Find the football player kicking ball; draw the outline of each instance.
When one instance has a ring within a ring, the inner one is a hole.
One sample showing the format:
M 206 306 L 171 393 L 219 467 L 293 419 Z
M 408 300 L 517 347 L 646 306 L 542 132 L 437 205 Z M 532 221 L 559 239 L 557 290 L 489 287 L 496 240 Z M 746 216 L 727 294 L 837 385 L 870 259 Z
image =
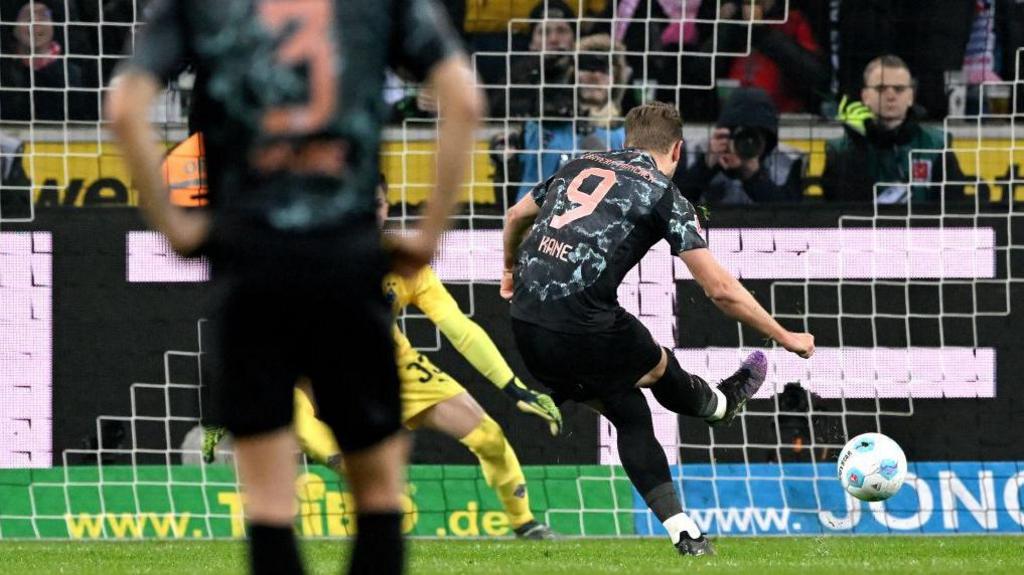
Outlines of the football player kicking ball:
M 497 493 L 517 537 L 527 539 L 551 539 L 554 535 L 548 526 L 536 520 L 530 510 L 525 478 L 515 453 L 500 427 L 459 383 L 415 350 L 396 324 L 393 329 L 401 389 L 402 421 L 409 429 L 426 428 L 441 432 L 459 441 L 478 457 L 487 484 Z M 559 410 L 550 397 L 528 389 L 512 371 L 492 341 L 480 326 L 465 315 L 429 266 L 408 280 L 392 273 L 385 278 L 384 289 L 395 315 L 410 304 L 421 309 L 462 355 L 484 376 L 513 400 L 521 411 L 544 418 L 553 436 L 561 432 L 562 418 Z M 310 386 L 302 384 L 295 391 L 295 430 L 304 450 L 315 459 L 326 463 L 340 472 L 340 450 L 329 428 L 315 417 L 314 405 L 310 399 Z M 382 224 L 387 215 L 386 189 L 383 180 L 378 192 L 378 219 Z
M 529 370 L 561 400 L 570 399 L 587 404 L 603 414 L 616 427 L 619 454 L 628 477 L 664 526 L 681 555 L 712 554 L 712 545 L 683 511 L 671 477 L 666 457 L 655 436 L 650 409 L 640 388 L 649 387 L 658 403 L 677 413 L 704 418 L 712 425 L 729 423 L 764 382 L 768 364 L 759 350 L 745 359 L 738 371 L 715 387 L 682 369 L 671 351 L 658 346 L 646 328 L 618 304 L 616 293 L 622 279 L 658 241 L 665 239 L 688 267 L 696 281 L 723 312 L 768 336 L 805 359 L 815 352 L 812 334 L 790 332 L 777 323 L 709 253 L 692 206 L 670 181 L 681 156 L 682 123 L 677 109 L 657 101 L 634 109 L 626 116 L 626 150 L 587 154 L 569 163 L 509 210 L 504 233 L 505 272 L 502 279 L 502 296 L 511 299 L 512 324 L 517 346 Z

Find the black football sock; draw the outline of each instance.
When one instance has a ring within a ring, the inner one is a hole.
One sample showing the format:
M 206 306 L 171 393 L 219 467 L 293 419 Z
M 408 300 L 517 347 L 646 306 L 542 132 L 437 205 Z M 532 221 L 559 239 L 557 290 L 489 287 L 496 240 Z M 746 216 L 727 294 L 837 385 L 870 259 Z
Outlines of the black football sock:
M 707 382 L 698 376 L 689 373 L 682 369 L 671 350 L 666 349 L 668 360 L 667 368 L 663 376 L 650 388 L 657 401 L 666 408 L 678 414 L 706 418 L 714 414 L 718 405 L 719 398 Z
M 671 482 L 662 484 L 642 495 L 648 506 L 659 520 L 663 522 L 674 516 L 683 512 L 681 502 L 675 490 L 674 486 Z
M 292 526 L 282 526 L 252 523 L 248 524 L 249 544 L 250 572 L 254 575 L 302 575 L 304 571 Z
M 357 518 L 357 532 L 349 571 L 349 575 L 401 575 L 404 567 L 404 543 L 401 530 L 401 525 L 403 514 L 399 512 L 384 512 L 382 513 L 358 513 Z
M 629 478 L 640 494 L 647 494 L 660 485 L 671 483 L 671 477 L 666 456 L 654 433 L 652 417 L 645 397 L 639 389 L 633 388 L 628 391 L 611 396 L 601 398 L 602 413 L 616 428 L 618 449 L 621 462 Z
M 199 323 L 200 339 L 204 347 L 199 351 L 204 353 L 203 359 L 200 363 L 200 378 L 199 397 L 201 409 L 200 417 L 203 427 L 225 427 L 222 403 L 226 400 L 223 396 L 224 384 L 215 389 L 215 383 L 219 375 L 220 367 L 218 363 L 219 350 L 215 348 L 214 338 L 220 335 L 214 325 L 215 321 L 203 321 Z

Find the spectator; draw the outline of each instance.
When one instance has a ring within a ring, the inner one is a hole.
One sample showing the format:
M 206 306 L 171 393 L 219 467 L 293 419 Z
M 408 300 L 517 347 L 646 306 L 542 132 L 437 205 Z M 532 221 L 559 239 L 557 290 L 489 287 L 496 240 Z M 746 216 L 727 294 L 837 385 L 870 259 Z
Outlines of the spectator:
M 1024 45 L 1024 3 L 1005 0 L 973 0 L 973 17 L 963 19 L 963 27 L 960 31 L 964 39 L 962 51 L 956 50 L 957 55 L 963 54 L 962 75 L 963 81 L 970 86 L 967 90 L 967 107 L 971 114 L 981 110 L 991 113 L 1008 113 L 1012 97 L 1010 86 L 1001 86 L 998 90 L 1005 90 L 1004 106 L 1000 107 L 995 105 L 987 106 L 980 100 L 979 96 L 993 97 L 996 91 L 989 88 L 982 94 L 981 83 L 1011 81 L 1015 78 L 1016 51 Z M 1018 98 L 1024 97 L 1024 91 L 1020 91 Z M 954 46 L 962 45 L 958 41 Z
M 951 152 L 944 152 L 947 137 L 939 130 L 921 125 L 917 119 L 919 114 L 914 110 L 915 82 L 906 63 L 897 56 L 887 55 L 873 59 L 864 70 L 864 86 L 860 95 L 866 108 L 857 102 L 840 108 L 840 119 L 844 121 L 845 135 L 826 144 L 826 165 L 821 179 L 825 198 L 832 201 L 876 201 L 880 203 L 901 203 L 939 200 L 941 187 L 934 184 L 943 182 L 947 171 L 952 181 L 963 180 L 955 155 Z M 874 187 L 877 182 L 881 184 L 876 197 Z
M 624 44 L 628 53 L 627 59 L 633 69 L 644 71 L 643 85 L 640 89 L 657 99 L 679 105 L 680 109 L 684 109 L 688 120 L 698 119 L 708 121 L 714 118 L 714 114 L 705 114 L 705 105 L 690 105 L 693 101 L 709 94 L 708 88 L 699 90 L 699 95 L 687 98 L 687 105 L 683 106 L 677 98 L 680 84 L 693 85 L 693 79 L 686 75 L 680 76 L 680 70 L 688 59 L 687 55 L 700 51 L 701 47 L 697 24 L 698 19 L 715 19 L 715 14 L 700 13 L 700 7 L 718 3 L 698 0 L 652 0 L 645 2 L 638 0 L 617 0 L 613 30 L 615 41 Z M 623 109 L 624 113 L 642 102 L 643 96 L 638 93 L 636 98 L 629 99 Z M 706 77 L 701 85 L 705 86 L 712 80 L 706 64 Z M 707 64 L 710 60 L 702 53 L 698 61 Z
M 541 116 L 565 117 L 572 114 L 573 96 L 570 84 L 573 65 L 572 53 L 576 46 L 576 17 L 570 6 L 561 0 L 541 0 L 530 13 L 527 53 L 511 56 L 508 88 L 501 88 L 489 92 L 492 117 L 535 118 Z
M 713 205 L 727 205 L 780 202 L 796 202 L 801 200 L 805 158 L 803 152 L 778 143 L 778 114 L 772 101 L 764 90 L 739 88 L 733 93 L 724 108 L 710 139 L 699 141 L 688 151 L 686 169 L 678 170 L 674 179 L 684 196 L 694 203 L 703 202 Z
M 1013 79 L 1017 48 L 1024 46 L 1024 3 L 1016 0 L 930 0 L 925 9 L 919 0 L 844 0 L 840 3 L 838 23 L 838 77 L 840 91 L 851 94 L 860 87 L 860 77 L 866 63 L 880 53 L 892 53 L 904 59 L 917 75 L 915 104 L 925 107 L 922 113 L 935 120 L 945 117 L 948 107 L 945 80 L 946 71 L 965 69 L 968 78 L 979 71 L 978 64 L 985 66 L 984 59 L 991 58 L 991 71 L 1007 79 Z
M 544 180 L 580 151 L 618 149 L 624 146 L 625 134 L 621 121 L 621 98 L 631 73 L 621 53 L 615 54 L 610 36 L 606 34 L 587 36 L 579 44 L 580 53 L 574 76 L 578 95 L 575 108 L 575 120 L 569 114 L 566 118 L 533 120 L 526 122 L 522 130 L 522 152 L 519 156 L 521 181 L 517 197 L 521 198 L 538 182 Z M 621 51 L 621 46 L 615 46 L 616 51 Z
M 826 60 L 809 24 L 800 10 L 790 6 L 784 22 L 777 24 L 754 24 L 750 32 L 751 54 L 733 59 L 729 65 L 726 77 L 738 80 L 742 87 L 756 87 L 767 91 L 780 113 L 808 112 L 814 110 L 815 103 L 828 92 L 830 76 Z M 745 0 L 741 2 L 725 4 L 721 9 L 724 18 L 739 16 L 741 21 L 762 20 L 782 20 L 786 15 L 785 4 L 772 0 Z M 718 53 L 745 50 L 747 26 L 729 26 L 723 28 L 723 38 L 719 39 Z M 715 43 L 716 39 L 712 34 L 708 41 Z
M 556 51 L 571 51 L 575 43 L 575 13 L 568 5 L 561 0 L 542 1 L 534 7 L 529 16 L 531 20 L 529 37 L 530 41 L 529 48 L 531 52 Z
M 621 44 L 614 43 L 608 34 L 595 34 L 583 38 L 579 44 L 575 77 L 578 93 L 577 115 L 593 119 L 602 118 L 605 123 L 622 116 L 622 100 L 633 71 L 626 63 Z
M 658 100 L 676 104 L 677 87 L 680 83 L 681 60 L 686 60 L 682 53 L 693 52 L 701 47 L 692 21 L 679 26 L 681 18 L 689 18 L 705 5 L 717 3 L 692 0 L 682 3 L 677 0 L 642 1 L 638 0 L 619 0 L 615 6 L 613 34 L 617 42 L 626 46 L 627 60 L 632 69 L 642 71 L 642 89 Z M 623 109 L 624 113 L 646 99 L 641 96 L 627 102 Z M 685 67 L 683 71 L 684 83 L 691 84 L 691 79 Z M 699 62 L 707 64 L 710 60 L 703 54 Z M 681 49 L 679 43 L 681 34 L 686 45 Z M 710 73 L 705 71 L 705 82 L 710 82 Z M 709 17 L 714 20 L 714 13 Z
M 454 20 L 463 22 L 467 43 L 473 56 L 474 68 L 486 89 L 491 116 L 499 117 L 537 117 L 539 108 L 535 105 L 540 94 L 538 89 L 519 90 L 510 96 L 507 91 L 509 85 L 538 86 L 545 60 L 563 61 L 556 71 L 567 72 L 570 63 L 565 59 L 537 57 L 533 54 L 541 52 L 567 52 L 572 50 L 579 36 L 606 30 L 611 6 L 608 0 L 450 0 L 447 4 Z M 556 74 L 545 74 L 545 83 L 567 83 L 567 78 Z M 507 106 L 512 101 L 511 111 Z
M 667 47 L 679 47 L 681 43 L 684 48 L 695 47 L 700 39 L 697 30 L 697 23 L 702 0 L 689 0 L 683 4 L 675 0 L 656 0 L 664 14 L 665 19 L 671 21 L 661 32 L 659 36 L 662 46 Z M 615 17 L 614 35 L 617 42 L 624 42 L 627 31 L 632 23 L 638 19 L 642 20 L 645 16 L 635 14 L 640 5 L 640 0 L 619 0 Z
M 6 56 L 0 59 L 0 120 L 34 120 L 64 121 L 69 119 L 84 120 L 96 120 L 98 116 L 95 93 L 70 91 L 65 88 L 83 87 L 81 71 L 76 64 L 66 61 L 54 24 L 53 11 L 48 4 L 38 1 L 24 3 L 17 13 L 17 24 L 13 26 L 13 57 Z M 69 110 L 65 106 L 65 100 L 69 103 Z
M 968 84 L 981 84 L 985 82 L 998 82 L 1002 80 L 997 70 L 997 54 L 996 50 L 997 38 L 994 28 L 995 3 L 990 0 L 974 0 L 974 17 L 970 19 L 971 23 L 965 49 L 963 65 L 964 79 Z

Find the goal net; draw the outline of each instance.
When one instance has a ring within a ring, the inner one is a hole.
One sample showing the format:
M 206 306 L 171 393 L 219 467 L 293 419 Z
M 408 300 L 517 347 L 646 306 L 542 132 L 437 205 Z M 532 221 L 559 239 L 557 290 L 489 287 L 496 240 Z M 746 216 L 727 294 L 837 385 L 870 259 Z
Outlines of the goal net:
M 1008 432 L 1022 401 L 1011 380 L 1019 344 L 1011 338 L 1020 259 L 1018 196 L 1024 199 L 1020 122 L 1023 77 L 1016 74 L 962 92 L 981 104 L 933 123 L 949 136 L 945 150 L 913 151 L 901 169 L 907 180 L 875 184 L 876 199 L 901 188 L 934 191 L 935 202 L 833 204 L 823 201 L 820 183 L 827 140 L 841 136 L 831 99 L 804 86 L 801 113 L 784 114 L 778 140 L 804 163 L 800 205 L 711 209 L 705 228 L 711 251 L 785 327 L 814 332 L 819 349 L 811 360 L 801 360 L 718 314 L 665 243 L 658 244 L 621 285 L 619 300 L 690 371 L 714 382 L 731 374 L 750 350 L 767 350 L 770 368 L 766 385 L 732 426 L 721 430 L 668 412 L 650 397 L 656 430 L 686 509 L 702 529 L 714 535 L 1018 531 L 1024 529 L 1021 507 L 1024 465 L 995 431 Z M 165 351 L 141 357 L 127 349 L 122 363 L 147 362 L 148 369 L 118 368 L 112 397 L 90 398 L 73 374 L 55 368 L 69 292 L 81 279 L 60 275 L 90 268 L 59 263 L 89 260 L 60 230 L 93 205 L 130 206 L 137 202 L 118 152 L 100 120 L 103 90 L 144 18 L 143 2 L 60 1 L 25 10 L 20 2 L 0 5 L 3 71 L 0 87 L 0 492 L 0 538 L 197 538 L 241 536 L 244 528 L 229 439 L 212 465 L 198 457 L 205 397 L 202 312 L 165 308 L 146 326 L 187 325 L 181 337 L 150 333 Z M 708 139 L 722 105 L 742 82 L 736 62 L 757 56 L 762 30 L 790 30 L 812 19 L 795 2 L 725 2 L 554 2 L 532 15 L 511 1 L 494 15 L 468 9 L 463 15 L 471 59 L 491 109 L 477 142 L 455 229 L 447 234 L 433 267 L 465 311 L 490 333 L 519 375 L 530 379 L 511 342 L 505 305 L 495 293 L 502 267 L 501 228 L 505 212 L 528 188 L 583 151 L 621 147 L 623 111 L 656 98 L 681 107 L 690 170 L 693 144 Z M 464 363 L 436 328 L 417 310 L 407 310 L 397 319 L 416 347 L 458 378 L 503 427 L 524 463 L 534 512 L 561 534 L 585 536 L 657 535 L 661 528 L 621 469 L 614 427 L 579 407 L 566 406 L 567 437 L 551 440 L 541 425 L 520 414 Z M 473 458 L 451 439 L 419 432 L 405 505 L 407 533 L 425 536 L 507 535 L 510 528 Z M 384 93 L 393 113 L 382 152 L 382 170 L 388 178 L 391 228 L 414 226 L 435 172 L 436 105 L 429 94 L 395 76 Z M 866 504 L 844 495 L 835 474 L 836 455 L 848 439 L 867 430 L 887 433 L 905 446 L 911 464 L 906 487 L 889 502 Z M 160 236 L 135 223 L 122 235 L 120 283 L 170 294 L 199 293 L 210 277 L 204 262 L 178 260 Z M 297 486 L 300 532 L 311 537 L 353 534 L 353 499 L 332 471 L 305 461 Z M 184 73 L 162 95 L 151 115 L 168 147 L 186 139 L 191 78 Z M 76 390 L 95 425 L 84 442 L 61 437 L 54 402 L 57 388 Z M 16 32 L 28 26 L 49 30 L 53 40 L 23 55 Z M 837 49 L 828 34 L 818 34 L 823 53 Z M 948 176 L 936 181 L 929 175 L 941 165 Z

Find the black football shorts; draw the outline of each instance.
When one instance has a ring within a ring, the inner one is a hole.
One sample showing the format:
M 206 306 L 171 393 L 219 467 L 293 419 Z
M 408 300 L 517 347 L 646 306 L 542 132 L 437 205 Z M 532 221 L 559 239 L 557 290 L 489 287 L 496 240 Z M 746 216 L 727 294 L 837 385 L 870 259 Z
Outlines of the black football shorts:
M 631 387 L 660 362 L 662 350 L 642 323 L 624 310 L 619 310 L 613 325 L 606 329 L 590 333 L 569 333 L 557 332 L 538 325 L 513 318 L 512 325 L 517 346 L 527 368 L 535 378 L 553 391 L 552 397 L 560 403 L 566 400 L 581 402 L 612 396 Z
M 231 230 L 217 229 L 208 251 L 213 261 L 213 279 L 216 291 L 210 321 L 211 340 L 205 360 L 214 364 L 203 372 L 211 374 L 222 421 L 235 436 L 246 437 L 274 431 L 293 424 L 293 389 L 300 376 L 308 376 L 313 384 L 319 418 L 331 427 L 342 450 L 351 452 L 370 447 L 398 431 L 401 426 L 399 387 L 394 351 L 391 311 L 381 288 L 388 262 L 379 244 L 380 231 L 373 225 L 343 233 L 298 236 L 264 231 L 259 236 L 231 237 Z

